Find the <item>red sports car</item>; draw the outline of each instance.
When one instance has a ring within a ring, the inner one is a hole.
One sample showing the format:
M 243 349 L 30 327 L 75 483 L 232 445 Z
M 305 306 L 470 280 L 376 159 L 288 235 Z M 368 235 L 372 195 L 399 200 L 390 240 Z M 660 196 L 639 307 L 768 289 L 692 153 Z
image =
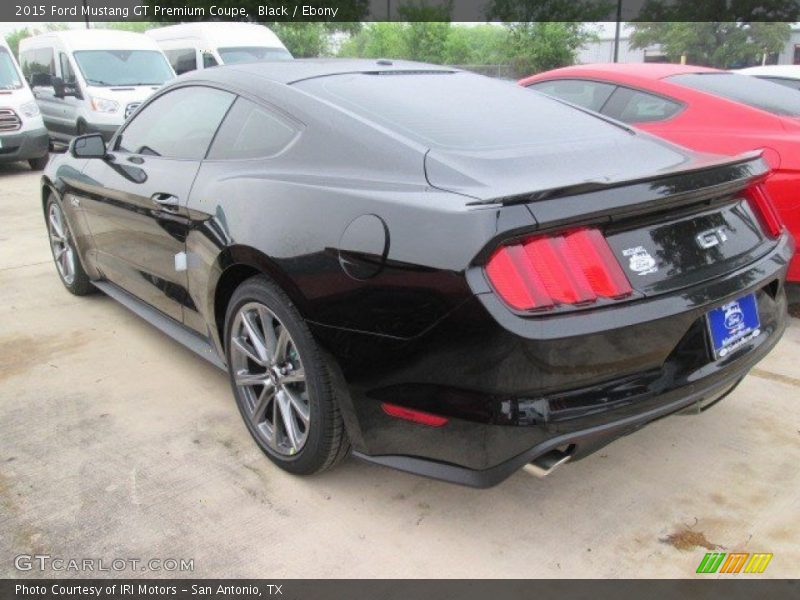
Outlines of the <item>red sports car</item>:
M 519 84 L 630 124 L 675 143 L 700 151 L 732 155 L 760 148 L 773 170 L 767 181 L 767 188 L 783 221 L 796 238 L 800 239 L 800 92 L 774 83 L 745 75 L 702 67 L 668 64 L 598 64 L 570 67 L 549 71 L 520 80 Z M 788 280 L 800 283 L 800 253 L 796 253 L 790 266 Z

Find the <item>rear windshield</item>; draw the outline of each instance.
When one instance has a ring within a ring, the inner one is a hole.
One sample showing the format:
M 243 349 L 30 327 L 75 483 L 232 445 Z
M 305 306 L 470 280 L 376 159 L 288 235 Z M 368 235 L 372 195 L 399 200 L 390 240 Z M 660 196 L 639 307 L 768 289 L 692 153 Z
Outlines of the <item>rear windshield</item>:
M 284 48 L 268 47 L 230 47 L 228 48 L 218 48 L 218 52 L 224 64 L 230 64 L 246 62 L 274 61 L 275 60 L 289 60 L 293 58 L 291 54 Z
M 628 135 L 627 131 L 541 94 L 511 83 L 463 72 L 431 72 L 427 73 L 387 72 L 379 74 L 353 74 L 322 77 L 300 81 L 296 86 L 314 95 L 427 146 L 477 150 L 508 148 L 570 141 L 583 142 L 595 138 Z
M 800 116 L 800 94 L 796 91 L 772 82 L 742 74 L 724 73 L 695 73 L 676 75 L 669 77 L 669 82 L 712 94 L 778 115 L 787 116 Z
M 17 70 L 13 60 L 9 52 L 4 48 L 0 47 L 0 89 L 8 90 L 11 89 L 18 89 L 22 87 L 22 80 Z

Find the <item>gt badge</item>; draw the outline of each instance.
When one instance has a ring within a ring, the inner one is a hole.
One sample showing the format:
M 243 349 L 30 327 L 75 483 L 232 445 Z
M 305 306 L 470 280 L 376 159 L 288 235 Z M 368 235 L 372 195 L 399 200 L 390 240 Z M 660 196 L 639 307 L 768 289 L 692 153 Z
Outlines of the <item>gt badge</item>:
M 623 250 L 623 255 L 629 258 L 629 269 L 640 275 L 644 275 L 657 272 L 658 268 L 656 261 L 643 246 L 636 247 Z

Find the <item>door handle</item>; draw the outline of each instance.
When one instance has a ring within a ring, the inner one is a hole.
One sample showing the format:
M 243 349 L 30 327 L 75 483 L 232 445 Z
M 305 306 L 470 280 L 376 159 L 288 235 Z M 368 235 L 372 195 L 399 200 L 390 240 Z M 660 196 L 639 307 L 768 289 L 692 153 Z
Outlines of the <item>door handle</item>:
M 156 193 L 151 196 L 151 200 L 158 206 L 166 211 L 175 212 L 180 208 L 180 202 L 178 197 L 174 195 L 166 193 Z

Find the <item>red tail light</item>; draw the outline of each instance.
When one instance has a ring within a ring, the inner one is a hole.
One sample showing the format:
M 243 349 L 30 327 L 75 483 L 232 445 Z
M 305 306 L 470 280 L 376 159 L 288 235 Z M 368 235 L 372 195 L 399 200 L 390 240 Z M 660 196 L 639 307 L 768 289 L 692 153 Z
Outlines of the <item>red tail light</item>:
M 621 299 L 632 294 L 631 285 L 600 231 L 596 229 L 583 228 L 555 235 L 536 236 L 515 244 L 501 247 L 492 255 L 486 268 L 487 276 L 499 295 L 508 305 L 517 310 L 548 309 L 562 304 L 577 305 L 593 303 L 599 298 Z
M 773 203 L 770 197 L 762 185 L 756 185 L 751 187 L 747 190 L 746 195 L 754 211 L 761 221 L 762 225 L 765 230 L 771 237 L 775 238 L 779 237 L 784 227 L 781 219 L 775 208 Z
M 429 413 L 388 403 L 382 403 L 382 409 L 387 415 L 416 423 L 433 427 L 442 427 L 448 422 L 447 418 Z

